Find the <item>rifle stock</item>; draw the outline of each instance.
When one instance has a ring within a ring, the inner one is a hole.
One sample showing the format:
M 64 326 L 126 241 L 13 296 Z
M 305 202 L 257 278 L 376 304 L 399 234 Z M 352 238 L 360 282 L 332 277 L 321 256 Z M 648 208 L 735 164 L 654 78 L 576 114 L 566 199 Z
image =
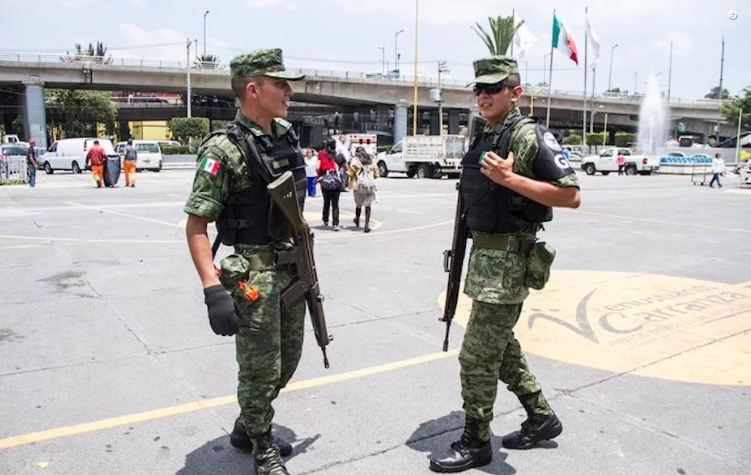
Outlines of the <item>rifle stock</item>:
M 267 189 L 276 206 L 280 210 L 291 226 L 296 247 L 293 263 L 297 273 L 295 280 L 282 294 L 282 306 L 286 308 L 294 304 L 304 297 L 306 301 L 317 342 L 323 354 L 325 368 L 329 368 L 329 363 L 326 352 L 326 347 L 333 338 L 328 334 L 322 302 L 325 298 L 321 295 L 313 253 L 313 236 L 299 206 L 293 173 L 287 171 L 274 181 L 268 185 Z
M 445 337 L 443 345 L 443 351 L 448 351 L 450 327 L 455 314 L 458 302 L 462 272 L 466 251 L 468 232 L 466 225 L 466 219 L 463 215 L 463 202 L 461 193 L 459 189 L 459 183 L 457 183 L 458 196 L 453 235 L 452 242 L 452 248 L 444 251 L 444 270 L 449 274 L 446 293 L 446 297 L 443 316 L 440 321 L 446 322 L 446 328 Z

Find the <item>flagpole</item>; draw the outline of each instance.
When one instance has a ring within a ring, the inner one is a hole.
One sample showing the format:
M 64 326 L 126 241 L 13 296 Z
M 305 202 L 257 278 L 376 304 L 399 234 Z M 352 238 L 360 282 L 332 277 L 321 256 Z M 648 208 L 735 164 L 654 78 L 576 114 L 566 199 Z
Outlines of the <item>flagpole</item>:
M 583 117 L 582 140 L 583 145 L 586 146 L 587 144 L 586 136 L 587 124 L 587 77 L 588 35 L 588 29 L 586 24 L 588 21 L 588 7 L 585 6 L 585 37 L 584 50 L 585 54 L 584 59 L 584 82 L 583 105 Z
M 550 62 L 548 85 L 547 109 L 546 118 L 546 128 L 549 128 L 550 122 L 551 99 L 552 87 L 552 80 L 553 58 L 553 44 L 552 33 L 551 36 Z M 554 16 L 554 24 L 555 22 L 555 8 L 553 12 Z

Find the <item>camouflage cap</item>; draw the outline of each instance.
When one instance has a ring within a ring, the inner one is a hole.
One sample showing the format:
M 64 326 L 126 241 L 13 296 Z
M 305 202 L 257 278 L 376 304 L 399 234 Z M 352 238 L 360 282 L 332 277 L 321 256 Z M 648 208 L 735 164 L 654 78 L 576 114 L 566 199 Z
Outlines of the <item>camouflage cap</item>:
M 476 83 L 487 84 L 492 84 L 500 82 L 507 78 L 511 74 L 518 73 L 517 61 L 511 57 L 499 55 L 480 59 L 473 62 L 475 79 L 467 85 L 471 85 Z
M 268 77 L 279 78 L 290 80 L 299 80 L 304 78 L 304 75 L 285 70 L 283 63 L 281 49 L 266 49 L 264 50 L 256 50 L 252 52 L 238 55 L 231 60 L 230 65 L 231 77 L 270 76 Z

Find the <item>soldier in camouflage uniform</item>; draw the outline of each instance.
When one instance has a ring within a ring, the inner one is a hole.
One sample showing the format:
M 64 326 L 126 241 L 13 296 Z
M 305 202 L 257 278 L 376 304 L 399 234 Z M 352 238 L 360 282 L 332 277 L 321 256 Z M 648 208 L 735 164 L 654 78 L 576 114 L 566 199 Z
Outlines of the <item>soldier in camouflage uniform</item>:
M 489 425 L 492 419 L 499 379 L 519 398 L 528 415 L 520 430 L 502 437 L 503 446 L 510 449 L 526 449 L 560 434 L 563 427 L 543 395 L 539 384 L 529 368 L 513 331 L 530 288 L 541 289 L 547 280 L 555 252 L 549 245 L 535 239 L 544 222 L 552 219 L 552 207 L 579 207 L 580 201 L 577 177 L 552 134 L 531 118 L 523 118 L 517 105 L 522 92 L 516 60 L 508 57 L 496 56 L 474 61 L 475 81 L 474 89 L 479 110 L 487 124 L 474 141 L 463 161 L 463 171 L 460 183 L 464 215 L 473 241 L 464 293 L 474 300 L 460 355 L 462 394 L 466 419 L 464 431 L 459 441 L 452 443 L 449 457 L 431 459 L 430 469 L 439 472 L 457 472 L 489 464 L 492 458 Z
M 210 323 L 214 333 L 226 336 L 236 335 L 236 358 L 239 366 L 238 383 L 238 400 L 241 411 L 230 438 L 232 446 L 253 451 L 259 474 L 288 475 L 282 458 L 292 451 L 290 444 L 271 436 L 271 425 L 274 412 L 271 404 L 295 372 L 301 355 L 304 331 L 305 299 L 283 310 L 280 303 L 280 293 L 293 279 L 290 266 L 275 266 L 277 256 L 294 248 L 291 234 L 270 209 L 270 200 L 256 164 L 245 155 L 254 148 L 269 157 L 276 171 L 293 170 L 296 178 L 301 171 L 304 184 L 304 167 L 291 124 L 285 120 L 292 91 L 287 81 L 304 78 L 284 69 L 281 49 L 257 51 L 235 57 L 230 64 L 233 91 L 240 103 L 240 109 L 227 130 L 213 133 L 200 146 L 197 159 L 198 165 L 191 193 L 184 208 L 189 215 L 186 232 L 191 255 L 202 281 Z M 221 260 L 219 277 L 214 269 L 211 245 L 207 233 L 207 223 L 217 221 L 217 229 L 231 235 L 235 253 Z M 252 147 L 243 146 L 242 140 L 253 141 Z

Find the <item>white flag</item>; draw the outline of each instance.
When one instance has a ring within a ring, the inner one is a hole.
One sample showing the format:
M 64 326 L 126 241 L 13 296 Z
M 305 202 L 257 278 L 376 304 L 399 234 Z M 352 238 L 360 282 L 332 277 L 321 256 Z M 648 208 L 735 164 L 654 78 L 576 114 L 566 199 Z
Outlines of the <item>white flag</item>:
M 514 46 L 516 51 L 520 54 L 534 45 L 538 40 L 530 31 L 527 27 L 526 24 L 522 24 L 515 34 L 513 40 Z
M 600 45 L 597 36 L 594 31 L 587 16 L 586 21 L 586 30 L 588 39 L 590 44 L 591 44 L 594 55 L 594 60 L 592 63 L 592 67 L 596 66 L 599 60 L 599 53 Z

